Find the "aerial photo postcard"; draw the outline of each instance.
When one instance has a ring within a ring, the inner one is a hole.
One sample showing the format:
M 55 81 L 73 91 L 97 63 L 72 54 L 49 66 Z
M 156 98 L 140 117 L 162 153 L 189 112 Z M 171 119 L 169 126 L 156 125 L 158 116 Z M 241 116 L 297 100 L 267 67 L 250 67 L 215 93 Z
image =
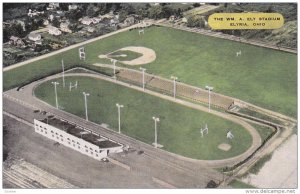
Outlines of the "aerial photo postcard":
M 252 2 L 125 2 L 13 2 L 2 2 L 2 141 L 2 190 L 6 193 L 16 193 L 37 188 L 40 192 L 50 189 L 158 189 L 169 190 L 185 189 L 200 192 L 282 193 L 296 193 L 298 188 L 297 83 L 297 3 Z

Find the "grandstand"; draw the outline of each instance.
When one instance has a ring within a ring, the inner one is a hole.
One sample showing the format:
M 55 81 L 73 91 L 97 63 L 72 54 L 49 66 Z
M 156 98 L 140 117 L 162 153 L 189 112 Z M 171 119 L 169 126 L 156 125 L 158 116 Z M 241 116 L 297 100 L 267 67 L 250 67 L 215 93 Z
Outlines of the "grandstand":
M 176 86 L 176 96 L 185 98 L 196 101 L 202 103 L 208 104 L 208 91 L 201 88 L 194 87 L 177 81 Z M 173 81 L 159 77 L 146 73 L 145 74 L 145 87 L 149 89 L 153 90 L 169 95 L 173 95 Z M 142 72 L 136 70 L 130 69 L 121 69 L 117 76 L 119 80 L 132 84 L 139 86 L 142 86 Z M 233 98 L 228 97 L 212 92 L 211 93 L 211 105 L 220 108 L 227 110 L 234 102 Z

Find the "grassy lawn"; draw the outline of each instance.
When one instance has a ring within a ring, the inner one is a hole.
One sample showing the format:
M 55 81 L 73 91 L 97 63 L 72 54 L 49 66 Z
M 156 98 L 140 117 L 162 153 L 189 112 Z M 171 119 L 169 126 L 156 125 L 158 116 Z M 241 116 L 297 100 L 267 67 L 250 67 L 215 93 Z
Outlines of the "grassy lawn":
M 262 141 L 266 139 L 269 135 L 271 135 L 273 131 L 270 127 L 266 126 L 258 125 L 260 124 L 248 123 L 250 124 L 255 128 L 260 135 L 262 140 Z
M 248 132 L 241 126 L 213 115 L 196 110 L 165 100 L 128 88 L 109 82 L 98 79 L 86 77 L 75 77 L 66 77 L 66 82 L 78 80 L 78 89 L 71 92 L 67 88 L 62 88 L 62 84 L 58 85 L 58 100 L 59 104 L 64 110 L 79 116 L 85 118 L 83 91 L 90 93 L 88 100 L 89 120 L 98 123 L 107 123 L 114 131 L 118 129 L 117 111 L 116 102 L 125 106 L 121 110 L 121 132 L 151 145 L 154 141 L 154 122 L 151 117 L 155 116 L 160 118 L 158 125 L 158 143 L 164 145 L 164 149 L 168 151 L 192 158 L 201 159 L 220 159 L 232 157 L 240 154 L 247 150 L 252 142 L 252 138 Z M 55 106 L 54 88 L 50 80 L 38 86 L 34 94 L 39 98 Z M 221 143 L 227 143 L 232 146 L 231 150 L 227 152 L 221 150 L 216 147 Z M 202 139 L 199 130 L 199 129 L 208 123 L 209 133 Z M 231 129 L 235 137 L 232 141 L 226 140 L 226 129 Z M 61 78 L 57 81 L 61 82 Z
M 235 179 L 236 180 L 234 180 L 228 184 L 230 185 L 228 186 L 232 186 L 234 188 L 246 189 L 249 188 L 256 188 L 254 186 L 250 185 Z
M 273 155 L 269 154 L 264 156 L 256 162 L 250 169 L 248 172 L 254 174 L 258 174 L 258 173 L 260 170 L 265 164 L 267 162 L 273 157 L 271 156 Z
M 145 29 L 145 35 L 139 36 L 137 30 L 127 31 L 86 45 L 87 58 L 86 62 L 89 64 L 100 62 L 112 63 L 108 59 L 99 59 L 97 55 L 109 53 L 127 46 L 143 46 L 153 49 L 156 53 L 156 60 L 150 64 L 142 65 L 150 72 L 168 78 L 172 75 L 177 76 L 180 81 L 196 86 L 203 87 L 206 85 L 212 85 L 215 92 L 225 94 L 283 114 L 296 118 L 297 112 L 297 55 L 293 54 L 240 43 L 201 35 L 163 27 L 153 27 Z M 33 77 L 37 75 L 46 74 L 51 70 L 60 68 L 60 61 L 62 57 L 66 60 L 66 65 L 71 66 L 78 62 L 78 50 L 74 49 L 55 56 L 4 73 L 4 90 L 8 89 L 21 83 L 25 80 Z M 242 55 L 237 58 L 235 53 L 241 49 Z M 126 66 L 132 68 L 139 68 L 139 66 Z
M 120 61 L 130 61 L 137 58 L 142 56 L 142 54 L 140 53 L 135 52 L 127 50 L 119 50 L 109 54 L 109 57 Z M 125 56 L 120 56 L 122 55 L 127 55 Z

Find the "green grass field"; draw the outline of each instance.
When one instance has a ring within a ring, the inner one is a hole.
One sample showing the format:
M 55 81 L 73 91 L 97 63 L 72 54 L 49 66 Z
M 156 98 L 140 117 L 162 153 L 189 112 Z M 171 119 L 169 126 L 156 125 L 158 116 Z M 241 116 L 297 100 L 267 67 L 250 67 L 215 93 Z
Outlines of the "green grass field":
M 297 55 L 279 51 L 206 36 L 193 33 L 162 27 L 153 27 L 145 29 L 145 35 L 139 36 L 136 30 L 124 32 L 86 45 L 87 57 L 86 63 L 91 64 L 98 62 L 104 62 L 111 63 L 109 60 L 99 59 L 97 55 L 106 54 L 128 46 L 143 46 L 153 49 L 156 53 L 157 57 L 155 61 L 149 64 L 143 65 L 148 72 L 168 78 L 172 75 L 178 76 L 180 81 L 196 86 L 203 87 L 206 85 L 212 85 L 215 92 L 225 94 L 286 115 L 296 118 L 297 112 Z M 71 66 L 78 63 L 78 50 L 74 49 L 52 57 L 4 73 L 4 90 L 11 88 L 35 76 L 45 74 L 54 69 L 60 69 L 60 60 L 64 57 L 66 66 Z M 242 50 L 242 56 L 236 58 L 236 52 Z M 139 66 L 126 66 L 132 68 L 139 68 Z
M 81 117 L 85 118 L 83 91 L 90 93 L 88 100 L 89 120 L 98 123 L 105 123 L 115 130 L 118 129 L 118 117 L 116 102 L 125 106 L 121 111 L 121 132 L 149 144 L 154 143 L 154 125 L 153 116 L 159 117 L 161 120 L 158 125 L 158 143 L 164 145 L 164 149 L 168 151 L 192 158 L 201 159 L 220 159 L 232 157 L 240 154 L 244 152 L 251 146 L 252 138 L 248 132 L 241 126 L 210 114 L 193 109 L 165 100 L 122 86 L 109 82 L 98 79 L 87 77 L 75 77 L 66 77 L 66 83 L 77 80 L 79 85 L 78 89 L 70 92 L 67 87 L 63 89 L 62 85 L 58 85 L 58 99 L 59 105 L 63 107 L 65 111 L 72 113 Z M 38 86 L 35 91 L 36 96 L 54 106 L 55 104 L 54 88 L 50 80 Z M 232 146 L 231 150 L 227 152 L 216 148 L 220 143 L 227 143 Z M 208 123 L 209 133 L 202 139 L 199 130 L 199 129 Z M 230 141 L 226 137 L 226 129 L 231 129 L 236 138 Z M 61 82 L 61 78 L 57 81 Z

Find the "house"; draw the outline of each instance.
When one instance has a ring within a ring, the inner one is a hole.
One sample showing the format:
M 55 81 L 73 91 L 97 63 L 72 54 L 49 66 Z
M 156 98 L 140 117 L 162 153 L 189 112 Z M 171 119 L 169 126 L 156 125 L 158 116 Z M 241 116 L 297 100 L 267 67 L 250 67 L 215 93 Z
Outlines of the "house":
M 47 10 L 51 10 L 59 8 L 59 3 L 49 3 L 48 7 L 46 8 Z
M 176 17 L 173 15 L 172 15 L 169 17 L 169 21 L 172 21 L 170 22 L 175 21 Z
M 185 23 L 187 23 L 187 18 L 185 16 L 183 19 L 182 17 L 182 22 Z
M 54 35 L 56 36 L 61 35 L 62 32 L 57 28 L 53 26 L 49 26 L 48 29 L 49 34 Z
M 32 11 L 30 8 L 27 15 L 30 17 L 37 16 L 45 13 L 43 12 L 45 11 L 40 12 L 35 10 Z
M 47 26 L 48 24 L 49 26 L 49 19 L 48 21 L 47 19 L 43 21 L 43 25 Z
M 81 19 L 81 23 L 85 25 L 89 25 L 94 22 L 93 21 L 91 18 L 85 17 Z
M 96 17 L 92 18 L 93 25 L 94 24 L 98 24 L 101 20 L 102 22 L 102 18 Z
M 9 43 L 14 46 L 20 47 L 25 46 L 25 44 L 21 38 L 13 36 L 11 36 L 10 39 Z
M 68 8 L 69 11 L 74 10 L 75 10 L 79 7 L 78 6 L 73 4 L 74 5 L 69 5 Z
M 129 16 L 131 17 L 126 18 L 124 22 L 124 24 L 129 25 L 133 25 L 135 21 L 135 20 L 133 16 Z
M 37 33 L 32 32 L 28 35 L 28 39 L 34 41 L 34 42 L 39 41 L 41 41 L 41 37 L 42 39 L 41 34 L 37 34 Z
M 87 30 L 88 32 L 93 33 L 95 30 L 96 29 L 92 27 L 88 27 Z
M 69 22 L 63 22 L 61 23 L 60 24 L 60 30 L 64 32 L 71 33 L 73 32 L 69 29 Z
M 119 24 L 119 20 L 115 19 L 111 19 L 110 22 L 110 26 L 117 26 Z

